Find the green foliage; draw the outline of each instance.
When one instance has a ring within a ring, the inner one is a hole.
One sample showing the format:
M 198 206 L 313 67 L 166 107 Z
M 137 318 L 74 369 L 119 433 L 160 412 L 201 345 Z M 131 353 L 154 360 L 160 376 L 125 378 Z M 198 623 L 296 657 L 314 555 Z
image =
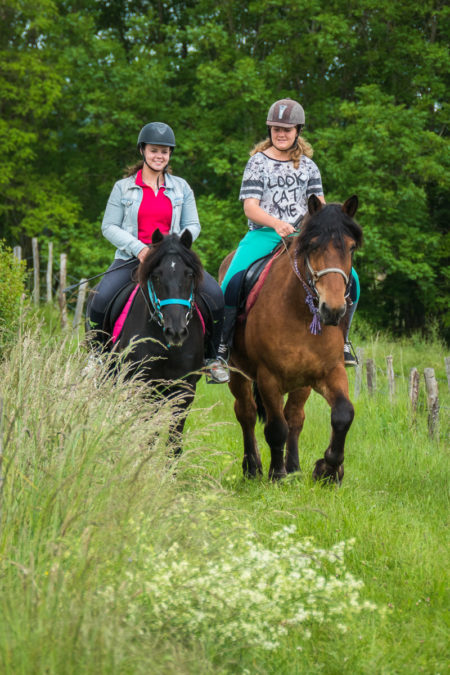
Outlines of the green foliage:
M 448 156 L 445 139 L 426 130 L 426 115 L 400 105 L 396 105 L 393 97 L 382 93 L 377 85 L 356 88 L 356 101 L 341 103 L 339 116 L 340 122 L 325 130 L 320 130 L 315 133 L 317 154 L 325 158 L 323 176 L 328 198 L 343 201 L 352 193 L 358 194 L 361 206 L 358 215 L 364 231 L 364 246 L 355 263 L 362 282 L 361 310 L 374 325 L 389 326 L 399 333 L 411 331 L 423 326 L 427 318 L 440 315 L 440 302 L 445 292 L 443 237 L 439 224 L 433 221 L 429 212 L 427 188 L 433 184 L 440 193 L 450 189 Z
M 0 346 L 3 347 L 7 341 L 9 341 L 17 326 L 19 321 L 21 299 L 25 289 L 25 266 L 23 262 L 19 262 L 13 255 L 11 249 L 0 240 Z

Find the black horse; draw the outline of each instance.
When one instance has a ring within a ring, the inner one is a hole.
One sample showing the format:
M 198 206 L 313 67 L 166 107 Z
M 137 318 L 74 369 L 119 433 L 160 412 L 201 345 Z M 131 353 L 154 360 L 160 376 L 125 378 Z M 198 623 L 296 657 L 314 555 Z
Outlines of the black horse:
M 201 376 L 204 359 L 204 323 L 197 306 L 197 290 L 203 274 L 202 265 L 197 255 L 191 250 L 192 237 L 188 229 L 179 237 L 175 234 L 164 236 L 157 229 L 153 235 L 149 254 L 137 269 L 137 290 L 122 329 L 113 346 L 113 351 L 119 353 L 127 350 L 125 359 L 130 367 L 130 373 L 149 383 L 151 396 L 175 399 L 174 418 L 170 433 L 170 440 L 174 447 L 173 452 L 178 455 L 181 451 L 181 438 L 188 411 L 195 395 L 196 385 Z M 112 333 L 112 325 L 106 326 L 107 331 Z M 111 313 L 112 317 L 116 313 L 113 307 Z

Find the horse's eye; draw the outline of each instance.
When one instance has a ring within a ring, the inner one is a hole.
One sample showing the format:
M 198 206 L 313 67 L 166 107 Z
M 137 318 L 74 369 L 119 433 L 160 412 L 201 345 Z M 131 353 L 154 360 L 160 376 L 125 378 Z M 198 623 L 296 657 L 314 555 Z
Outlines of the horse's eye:
M 160 277 L 157 275 L 152 275 L 152 282 L 154 283 L 158 283 L 160 281 Z

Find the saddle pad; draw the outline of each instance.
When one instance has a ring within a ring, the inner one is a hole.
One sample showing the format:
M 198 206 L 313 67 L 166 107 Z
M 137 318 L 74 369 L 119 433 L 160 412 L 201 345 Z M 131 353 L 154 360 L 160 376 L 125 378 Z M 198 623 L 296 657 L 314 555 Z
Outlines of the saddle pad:
M 247 315 L 255 303 L 262 287 L 266 279 L 272 265 L 274 261 L 283 251 L 283 249 L 278 249 L 275 253 L 268 261 L 264 268 L 262 270 L 259 277 L 256 281 L 253 287 L 250 291 L 246 301 L 245 308 L 245 314 Z
M 125 305 L 118 318 L 115 322 L 113 327 L 111 339 L 114 344 L 118 338 L 121 332 L 123 327 L 129 311 L 140 285 L 136 285 L 128 299 Z

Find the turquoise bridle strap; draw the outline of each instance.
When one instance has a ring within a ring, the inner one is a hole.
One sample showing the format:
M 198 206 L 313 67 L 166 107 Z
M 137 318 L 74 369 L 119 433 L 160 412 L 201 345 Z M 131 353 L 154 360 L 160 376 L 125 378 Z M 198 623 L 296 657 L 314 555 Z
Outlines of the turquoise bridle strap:
M 189 308 L 189 313 L 192 309 L 194 301 L 193 292 L 193 285 L 192 287 L 190 296 L 188 300 L 179 298 L 171 298 L 164 300 L 160 300 L 157 296 L 153 287 L 149 279 L 147 283 L 149 298 L 154 308 L 159 320 L 160 325 L 163 326 L 165 321 L 161 312 L 161 308 L 168 305 L 181 305 L 185 306 Z
M 184 305 L 190 308 L 191 304 L 190 300 L 178 299 L 169 299 L 160 301 L 159 302 L 160 307 L 162 307 L 168 305 L 175 305 L 173 304 Z

